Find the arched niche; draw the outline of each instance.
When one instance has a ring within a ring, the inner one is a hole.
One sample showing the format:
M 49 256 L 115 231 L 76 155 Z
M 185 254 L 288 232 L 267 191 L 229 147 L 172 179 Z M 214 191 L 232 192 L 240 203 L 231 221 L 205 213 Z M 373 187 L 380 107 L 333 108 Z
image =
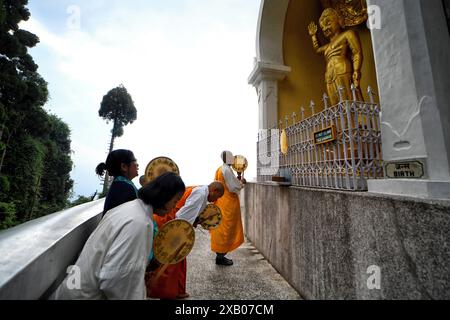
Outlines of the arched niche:
M 326 93 L 325 78 L 326 64 L 324 56 L 317 54 L 313 48 L 312 41 L 308 31 L 308 26 L 312 21 L 319 25 L 319 19 L 324 9 L 321 0 L 290 0 L 284 21 L 283 44 L 283 62 L 293 70 L 279 84 L 278 117 L 284 119 L 287 115 L 290 119 L 294 111 L 298 116 L 302 105 L 305 110 L 305 117 L 311 116 L 310 102 L 314 100 L 316 113 L 323 110 L 323 94 Z M 351 29 L 357 32 L 361 41 L 363 56 L 361 87 L 365 101 L 370 101 L 367 92 L 368 85 L 377 93 L 377 79 L 375 62 L 370 30 L 364 22 L 356 26 L 344 28 Z M 324 36 L 319 26 L 318 35 L 320 45 L 324 45 L 330 42 Z
M 248 80 L 257 90 L 259 102 L 259 129 L 268 129 L 278 124 L 278 81 L 284 79 L 291 70 L 289 67 L 284 65 L 283 56 L 283 44 L 284 22 L 287 10 L 289 4 L 289 0 L 262 0 L 259 14 L 256 41 L 256 56 L 253 70 Z
M 261 61 L 266 63 L 270 63 L 276 65 L 284 65 L 283 48 L 283 37 L 286 13 L 289 5 L 290 0 L 262 0 L 259 13 L 256 42 L 256 57 L 257 61 Z
M 261 3 L 257 29 L 255 65 L 248 82 L 256 87 L 259 99 L 259 113 L 260 129 L 270 128 L 276 125 L 287 116 L 290 118 L 295 111 L 299 115 L 301 106 L 305 107 L 305 116 L 310 115 L 309 103 L 312 99 L 316 105 L 315 112 L 321 111 L 323 107 L 321 99 L 326 90 L 324 81 L 325 65 L 324 57 L 316 54 L 312 47 L 312 43 L 307 28 L 308 24 L 313 20 L 317 25 L 320 16 L 324 9 L 320 0 L 263 0 Z M 360 34 L 364 55 L 363 73 L 361 84 L 366 100 L 367 98 L 366 90 L 369 85 L 377 92 L 377 81 L 370 30 L 364 24 L 353 28 Z M 319 30 L 320 43 L 325 45 L 326 41 Z

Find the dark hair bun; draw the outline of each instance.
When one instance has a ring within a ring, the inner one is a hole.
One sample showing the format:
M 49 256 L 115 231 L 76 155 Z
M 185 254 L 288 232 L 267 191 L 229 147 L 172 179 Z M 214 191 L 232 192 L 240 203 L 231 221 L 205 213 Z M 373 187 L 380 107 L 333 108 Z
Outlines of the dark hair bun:
M 102 163 L 97 166 L 96 171 L 97 175 L 103 176 L 106 170 L 110 176 L 115 177 L 122 175 L 121 166 L 123 164 L 130 165 L 131 162 L 136 161 L 133 152 L 129 150 L 120 149 L 111 152 L 108 156 L 105 163 Z
M 106 165 L 105 163 L 101 163 L 96 167 L 96 171 L 95 169 L 97 175 L 102 176 L 103 176 L 106 170 Z

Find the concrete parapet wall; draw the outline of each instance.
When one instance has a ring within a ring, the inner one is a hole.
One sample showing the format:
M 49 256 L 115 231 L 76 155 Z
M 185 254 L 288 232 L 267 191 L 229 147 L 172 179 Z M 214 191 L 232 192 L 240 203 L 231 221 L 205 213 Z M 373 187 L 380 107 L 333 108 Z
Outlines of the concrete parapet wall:
M 241 194 L 241 201 L 246 235 L 268 260 L 305 299 L 450 299 L 450 202 L 422 200 L 362 193 L 355 193 L 249 183 Z M 376 274 L 368 268 L 377 265 L 380 269 L 380 289 L 369 289 L 368 284 Z
M 67 267 L 75 262 L 86 241 L 101 219 L 103 210 L 104 200 L 98 200 L 28 222 L 13 228 L 0 232 L 0 300 L 26 300 L 45 299 L 49 297 L 66 275 Z

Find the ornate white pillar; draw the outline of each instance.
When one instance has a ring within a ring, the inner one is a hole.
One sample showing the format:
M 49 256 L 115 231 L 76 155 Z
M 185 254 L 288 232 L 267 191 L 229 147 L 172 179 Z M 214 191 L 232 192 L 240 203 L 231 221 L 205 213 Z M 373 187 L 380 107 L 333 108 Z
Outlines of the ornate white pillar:
M 450 43 L 444 8 L 441 0 L 368 0 L 368 6 L 378 6 L 381 13 L 381 29 L 372 29 L 372 40 L 374 49 L 382 114 L 381 116 L 383 152 L 386 180 L 368 180 L 369 192 L 410 196 L 434 199 L 450 199 L 450 77 Z
M 256 62 L 255 67 L 249 79 L 249 83 L 253 85 L 256 89 L 258 94 L 259 114 L 259 130 L 272 128 L 278 124 L 278 81 L 282 80 L 291 70 L 290 68 L 282 65 L 276 65 L 260 62 Z

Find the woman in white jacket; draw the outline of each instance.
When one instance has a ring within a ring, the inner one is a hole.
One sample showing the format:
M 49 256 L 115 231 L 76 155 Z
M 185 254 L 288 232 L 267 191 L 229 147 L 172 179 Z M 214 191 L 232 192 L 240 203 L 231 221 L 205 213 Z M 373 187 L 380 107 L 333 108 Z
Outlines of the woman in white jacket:
M 146 299 L 146 289 L 144 281 L 144 277 L 149 258 L 152 254 L 154 223 L 152 219 L 153 213 L 163 216 L 171 211 L 182 196 L 185 190 L 185 186 L 181 178 L 173 173 L 165 173 L 143 188 L 139 190 L 138 199 L 123 204 L 115 208 L 111 209 L 88 239 L 75 265 L 70 273 L 55 292 L 55 299 L 88 299 L 137 300 Z

